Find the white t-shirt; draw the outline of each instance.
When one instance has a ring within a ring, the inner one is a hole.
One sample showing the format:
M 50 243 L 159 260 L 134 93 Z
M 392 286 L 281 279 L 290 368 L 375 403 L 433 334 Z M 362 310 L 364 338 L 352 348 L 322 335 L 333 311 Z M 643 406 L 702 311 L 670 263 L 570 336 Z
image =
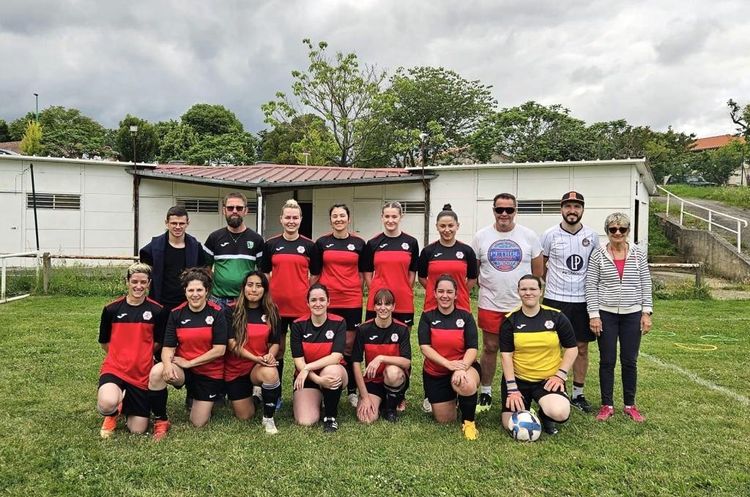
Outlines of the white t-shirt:
M 478 230 L 471 244 L 479 261 L 479 308 L 502 312 L 509 312 L 520 305 L 520 300 L 517 289 L 518 281 L 523 275 L 531 273 L 531 260 L 539 256 L 542 250 L 539 239 L 535 232 L 523 226 L 516 224 L 510 232 L 498 232 L 494 224 Z
M 574 234 L 567 232 L 559 224 L 546 230 L 542 236 L 541 243 L 544 256 L 548 258 L 545 297 L 554 300 L 562 302 L 581 303 L 585 302 L 585 286 L 586 272 L 591 252 L 599 245 L 598 235 L 588 227 L 584 225 Z

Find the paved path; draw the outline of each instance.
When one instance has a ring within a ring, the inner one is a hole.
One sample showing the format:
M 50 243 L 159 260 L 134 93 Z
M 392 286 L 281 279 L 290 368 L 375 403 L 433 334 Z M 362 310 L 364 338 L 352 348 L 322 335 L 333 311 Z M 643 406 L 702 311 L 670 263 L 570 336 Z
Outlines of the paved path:
M 693 203 L 748 221 L 748 227 L 741 230 L 741 236 L 742 244 L 746 249 L 742 251 L 747 251 L 747 247 L 750 247 L 750 209 L 732 206 L 723 203 L 719 201 L 703 199 L 685 198 Z M 731 219 L 719 217 L 714 217 L 715 221 L 732 229 L 736 229 L 736 221 Z M 718 228 L 717 233 L 725 237 L 733 243 L 736 239 L 734 234 L 728 231 Z M 694 213 L 706 218 L 707 212 L 688 205 L 686 205 L 686 211 Z M 670 205 L 670 216 L 675 215 L 679 216 L 679 202 Z

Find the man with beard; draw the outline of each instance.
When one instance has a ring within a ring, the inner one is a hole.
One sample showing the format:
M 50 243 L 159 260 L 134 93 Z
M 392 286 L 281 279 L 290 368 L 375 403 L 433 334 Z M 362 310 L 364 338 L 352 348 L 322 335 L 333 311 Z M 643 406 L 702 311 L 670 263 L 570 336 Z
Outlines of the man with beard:
M 223 206 L 227 227 L 212 232 L 207 239 L 204 246 L 209 255 L 209 264 L 213 263 L 213 299 L 224 308 L 235 301 L 240 292 L 244 276 L 249 272 L 257 269 L 262 255 L 264 240 L 259 234 L 245 225 L 244 217 L 247 213 L 247 198 L 243 193 L 233 192 L 226 195 L 223 201 Z
M 584 197 L 578 192 L 570 191 L 561 198 L 561 208 L 562 222 L 546 230 L 541 241 L 546 267 L 546 288 L 543 304 L 561 310 L 571 323 L 575 333 L 578 352 L 573 368 L 573 390 L 571 398 L 572 405 L 587 413 L 593 410 L 583 393 L 584 383 L 588 366 L 588 343 L 597 339 L 590 330 L 585 297 L 585 280 L 590 255 L 598 243 L 598 236 L 594 231 L 581 223 L 584 207 Z

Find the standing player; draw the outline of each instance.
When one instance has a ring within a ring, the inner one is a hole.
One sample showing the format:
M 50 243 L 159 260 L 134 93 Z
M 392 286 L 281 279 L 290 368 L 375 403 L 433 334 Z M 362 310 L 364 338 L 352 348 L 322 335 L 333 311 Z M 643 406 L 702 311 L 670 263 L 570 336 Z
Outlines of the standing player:
M 102 312 L 98 340 L 106 354 L 101 367 L 97 400 L 97 409 L 105 417 L 100 432 L 102 439 L 113 435 L 117 424 L 118 408 L 127 418 L 127 427 L 131 433 L 144 433 L 148 427 L 150 412 L 148 393 L 148 378 L 153 362 L 153 354 L 163 338 L 167 312 L 156 302 L 146 297 L 151 279 L 151 268 L 142 262 L 129 266 L 126 273 L 127 295 L 105 306 Z M 153 432 L 159 431 L 158 420 Z
M 362 272 L 368 286 L 367 319 L 375 318 L 374 303 L 374 295 L 382 288 L 388 288 L 394 293 L 396 305 L 393 315 L 395 319 L 404 323 L 411 329 L 414 319 L 413 286 L 416 275 L 419 252 L 418 242 L 415 238 L 403 232 L 400 227 L 403 211 L 400 202 L 387 202 L 382 209 L 383 232 L 370 239 L 366 244 L 360 259 Z
M 291 323 L 310 312 L 306 304 L 306 295 L 314 274 L 319 274 L 320 270 L 318 266 L 319 260 L 315 243 L 298 232 L 302 219 L 301 208 L 295 200 L 289 198 L 281 209 L 280 222 L 283 228 L 282 234 L 268 239 L 265 243 L 261 269 L 270 280 L 270 289 L 281 318 L 279 329 L 280 336 L 277 356 L 279 377 L 283 378 L 284 356 L 287 331 Z
M 328 288 L 330 296 L 330 305 L 329 312 L 344 318 L 347 326 L 346 347 L 344 354 L 345 366 L 349 378 L 353 378 L 352 361 L 352 348 L 355 340 L 356 328 L 362 321 L 362 287 L 363 277 L 359 269 L 359 260 L 365 244 L 363 239 L 349 232 L 350 218 L 350 209 L 344 204 L 335 204 L 329 210 L 329 216 L 332 232 L 322 236 L 316 242 L 317 252 L 320 258 L 318 265 L 320 270 L 319 281 Z M 348 386 L 348 400 L 353 407 L 357 406 L 356 384 L 352 380 Z
M 558 309 L 563 312 L 572 325 L 576 338 L 578 354 L 573 367 L 573 390 L 570 403 L 586 413 L 592 412 L 592 407 L 584 395 L 584 386 L 588 365 L 588 344 L 597 338 L 590 330 L 585 295 L 585 284 L 587 267 L 591 253 L 598 244 L 598 236 L 594 231 L 581 223 L 584 210 L 584 198 L 579 192 L 571 191 L 563 196 L 561 202 L 562 222 L 546 230 L 541 239 L 541 243 L 545 261 L 546 283 L 543 305 Z
M 245 225 L 244 218 L 247 213 L 247 198 L 243 193 L 233 192 L 226 195 L 223 201 L 224 214 L 228 226 L 215 231 L 210 234 L 205 243 L 205 248 L 209 255 L 208 264 L 213 264 L 213 299 L 223 307 L 233 302 L 241 292 L 243 276 L 249 272 L 257 269 L 263 252 L 263 237 Z
M 376 421 L 383 409 L 385 419 L 392 422 L 397 421 L 397 407 L 404 397 L 408 385 L 409 371 L 411 363 L 411 347 L 408 327 L 402 323 L 393 320 L 392 316 L 395 305 L 393 293 L 387 289 L 380 289 L 374 297 L 376 317 L 363 323 L 359 326 L 352 355 L 354 379 L 360 392 L 360 399 L 357 406 L 357 416 L 360 421 L 368 424 Z M 363 376 L 361 365 L 366 359 L 366 368 Z
M 151 241 L 139 251 L 140 261 L 152 266 L 152 283 L 149 296 L 163 305 L 168 312 L 185 301 L 185 295 L 180 280 L 180 276 L 184 269 L 191 267 L 200 267 L 206 265 L 206 255 L 199 241 L 194 237 L 185 232 L 190 222 L 187 210 L 181 206 L 173 206 L 167 211 L 165 223 L 167 231 L 161 235 L 153 237 Z
M 479 265 L 479 281 L 478 324 L 483 332 L 483 347 L 480 363 L 482 367 L 481 389 L 477 411 L 482 412 L 490 409 L 492 401 L 491 388 L 496 369 L 500 328 L 504 315 L 516 308 L 520 303 L 517 291 L 517 283 L 521 276 L 529 273 L 542 277 L 544 264 L 541 247 L 538 236 L 530 229 L 515 223 L 517 204 L 515 196 L 509 193 L 500 193 L 493 198 L 494 223 L 478 231 L 472 243 Z

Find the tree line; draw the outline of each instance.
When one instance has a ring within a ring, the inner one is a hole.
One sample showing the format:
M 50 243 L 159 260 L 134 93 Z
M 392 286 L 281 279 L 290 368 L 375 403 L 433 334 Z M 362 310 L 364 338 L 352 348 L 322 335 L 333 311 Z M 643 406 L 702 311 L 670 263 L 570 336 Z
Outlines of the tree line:
M 500 108 L 491 94 L 492 87 L 476 80 L 468 80 L 453 71 L 440 67 L 399 68 L 391 74 L 361 62 L 355 53 L 329 53 L 327 43 L 305 40 L 309 63 L 308 68 L 293 71 L 289 92 L 280 91 L 262 106 L 268 128 L 254 134 L 247 131 L 232 111 L 220 105 L 200 103 L 189 108 L 180 118 L 152 123 L 128 113 L 115 129 L 107 129 L 76 109 L 55 106 L 27 115 L 8 123 L 0 119 L 0 142 L 25 139 L 24 150 L 35 154 L 65 157 L 96 157 L 166 163 L 174 160 L 191 164 L 251 164 L 258 161 L 291 164 L 332 165 L 347 167 L 402 167 L 478 162 L 619 159 L 635 157 L 646 157 L 658 182 L 667 176 L 682 178 L 696 171 L 715 183 L 724 183 L 748 155 L 750 105 L 743 107 L 732 100 L 728 101 L 729 115 L 746 142 L 735 141 L 719 150 L 697 153 L 690 151 L 696 136 L 668 129 L 664 133 L 618 120 L 588 124 L 560 105 L 542 105 L 532 100 L 516 107 Z M 129 129 L 132 125 L 139 127 L 135 141 Z

